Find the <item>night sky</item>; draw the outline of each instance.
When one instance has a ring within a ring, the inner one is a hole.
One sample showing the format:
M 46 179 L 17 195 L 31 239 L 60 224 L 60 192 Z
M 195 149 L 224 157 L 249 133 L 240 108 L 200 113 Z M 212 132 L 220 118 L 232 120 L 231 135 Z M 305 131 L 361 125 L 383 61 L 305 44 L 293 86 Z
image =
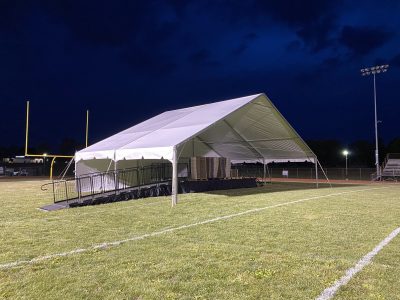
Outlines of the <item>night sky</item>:
M 377 76 L 378 114 L 381 121 L 379 131 L 386 142 L 399 136 L 400 92 L 400 1 L 323 1 L 319 0 L 231 1 L 36 1 L 0 0 L 0 133 L 1 145 L 24 145 L 25 102 L 28 98 L 31 103 L 30 145 L 41 143 L 57 143 L 66 136 L 84 143 L 85 111 L 90 109 L 90 142 L 92 143 L 164 111 L 264 92 L 304 139 L 337 139 L 345 143 L 361 139 L 374 141 L 373 78 L 360 76 L 360 68 L 379 64 L 390 64 L 388 72 Z

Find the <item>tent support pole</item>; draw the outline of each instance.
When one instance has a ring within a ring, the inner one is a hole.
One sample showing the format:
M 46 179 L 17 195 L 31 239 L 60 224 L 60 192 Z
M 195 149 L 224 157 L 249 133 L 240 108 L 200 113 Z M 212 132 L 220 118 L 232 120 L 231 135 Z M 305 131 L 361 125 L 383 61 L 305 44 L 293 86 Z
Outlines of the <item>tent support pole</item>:
M 263 183 L 265 186 L 266 182 L 266 167 L 265 160 L 263 157 Z
M 317 163 L 319 166 L 322 172 L 322 173 L 330 186 L 332 189 L 332 185 L 328 177 L 327 176 L 327 175 L 324 170 L 318 159 L 317 160 L 316 159 Z
M 177 149 L 175 145 L 173 149 L 172 169 L 172 207 L 176 206 L 178 199 L 178 160 Z
M 315 173 L 316 184 L 316 188 L 319 188 L 318 173 L 318 161 L 317 157 L 314 157 Z
M 115 194 L 117 190 L 118 189 L 117 176 L 117 165 L 116 156 L 116 152 L 114 152 L 114 176 L 115 190 Z

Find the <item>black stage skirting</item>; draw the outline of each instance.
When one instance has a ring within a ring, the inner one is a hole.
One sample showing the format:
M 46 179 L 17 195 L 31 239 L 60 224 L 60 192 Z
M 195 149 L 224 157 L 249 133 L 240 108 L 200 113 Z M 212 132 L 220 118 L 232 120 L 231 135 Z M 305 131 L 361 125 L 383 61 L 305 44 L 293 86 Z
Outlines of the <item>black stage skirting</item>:
M 54 205 L 48 206 L 41 208 L 47 210 L 54 210 L 67 207 L 76 207 L 80 206 L 101 204 L 120 201 L 124 201 L 134 199 L 161 196 L 166 196 L 171 195 L 172 188 L 171 187 L 171 182 L 161 182 L 163 183 L 150 184 L 145 186 L 135 187 L 128 189 L 93 196 L 88 196 L 78 200 L 78 198 L 60 202 Z M 257 187 L 256 178 L 244 178 L 240 179 L 215 179 L 200 181 L 179 181 L 179 193 L 204 192 L 208 191 L 221 190 L 244 188 L 250 188 Z
M 257 187 L 256 178 L 242 178 L 240 179 L 216 179 L 208 180 L 186 181 L 180 182 L 180 192 L 184 193 L 199 192 L 211 191 L 216 190 L 222 190 L 244 188 L 250 188 Z

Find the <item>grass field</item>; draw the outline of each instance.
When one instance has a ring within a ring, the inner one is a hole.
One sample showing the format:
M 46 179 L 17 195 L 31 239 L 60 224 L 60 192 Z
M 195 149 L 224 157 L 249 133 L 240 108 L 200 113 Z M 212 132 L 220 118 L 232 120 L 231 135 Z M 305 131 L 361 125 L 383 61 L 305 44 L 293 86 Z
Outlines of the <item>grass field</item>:
M 337 280 L 361 258 L 400 225 L 400 185 L 346 185 L 316 189 L 311 184 L 291 183 L 276 183 L 259 188 L 181 195 L 179 205 L 172 210 L 169 197 L 152 198 L 49 212 L 39 211 L 38 207 L 51 203 L 51 196 L 40 190 L 41 181 L 0 182 L 0 299 L 314 299 Z M 336 294 L 335 299 L 400 299 L 400 235 L 391 241 L 370 263 Z M 78 253 L 69 252 L 79 249 Z

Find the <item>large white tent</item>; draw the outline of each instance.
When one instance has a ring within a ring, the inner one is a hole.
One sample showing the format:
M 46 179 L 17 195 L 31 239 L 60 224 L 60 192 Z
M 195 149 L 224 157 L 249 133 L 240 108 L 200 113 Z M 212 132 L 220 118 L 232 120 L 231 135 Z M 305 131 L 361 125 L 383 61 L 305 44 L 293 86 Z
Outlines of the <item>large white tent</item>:
M 316 156 L 280 113 L 264 93 L 250 96 L 165 112 L 92 145 L 75 153 L 76 175 L 105 171 L 112 165 L 114 169 L 138 166 L 138 161 L 147 161 L 164 159 L 172 162 L 172 192 L 173 204 L 177 202 L 178 164 L 179 159 L 197 156 L 210 157 L 225 157 L 234 162 L 246 161 L 261 162 L 265 164 L 269 162 L 290 162 L 309 161 L 317 164 Z

